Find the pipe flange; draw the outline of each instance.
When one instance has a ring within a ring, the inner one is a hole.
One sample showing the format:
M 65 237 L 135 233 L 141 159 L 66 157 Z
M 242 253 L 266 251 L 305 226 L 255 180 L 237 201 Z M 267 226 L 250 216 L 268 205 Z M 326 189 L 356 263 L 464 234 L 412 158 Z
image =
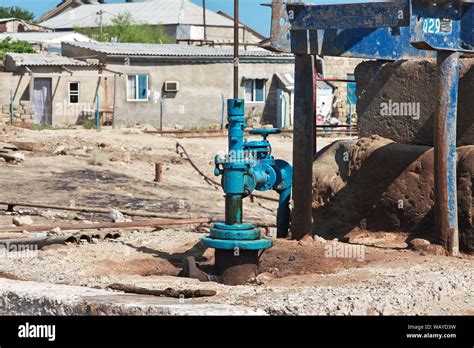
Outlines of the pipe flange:
M 254 228 L 246 230 L 231 230 L 227 229 L 211 228 L 210 231 L 210 238 L 216 239 L 235 240 L 255 240 L 261 237 L 261 232 L 259 228 Z
M 233 240 L 217 239 L 213 239 L 209 237 L 202 238 L 203 245 L 210 248 L 228 250 L 234 250 L 238 249 L 245 250 L 262 250 L 267 249 L 271 247 L 273 243 L 271 238 L 265 237 L 261 237 L 260 239 L 252 240 Z

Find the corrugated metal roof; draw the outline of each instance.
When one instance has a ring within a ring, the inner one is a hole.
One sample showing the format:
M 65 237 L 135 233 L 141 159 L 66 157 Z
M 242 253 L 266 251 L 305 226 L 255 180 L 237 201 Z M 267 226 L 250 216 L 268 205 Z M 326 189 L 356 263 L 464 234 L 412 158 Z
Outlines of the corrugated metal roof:
M 0 18 L 0 22 L 3 23 L 3 22 L 7 22 L 15 20 L 20 20 L 21 22 L 21 20 L 14 17 L 9 17 L 11 18 Z
M 85 66 L 90 65 L 83 61 L 78 60 L 67 57 L 52 54 L 22 53 L 6 53 L 6 56 L 9 56 L 14 62 L 16 66 Z
M 98 11 L 103 10 L 103 25 L 111 25 L 113 18 L 120 14 L 126 13 L 130 13 L 134 22 L 144 24 L 159 25 L 180 24 L 203 25 L 202 7 L 194 4 L 187 0 L 152 0 L 142 2 L 110 4 L 93 4 L 83 5 L 60 14 L 48 20 L 41 23 L 41 25 L 57 29 L 68 29 L 78 27 L 99 27 L 99 18 Z M 206 21 L 208 26 L 234 26 L 232 21 L 210 10 L 206 10 Z
M 233 49 L 205 47 L 190 45 L 168 44 L 158 45 L 160 44 L 121 43 L 115 43 L 76 42 L 68 44 L 108 55 L 141 56 L 172 57 L 218 57 L 229 58 L 233 57 Z M 293 58 L 293 54 L 283 54 L 275 53 L 264 50 L 240 50 L 240 56 L 246 58 L 277 58 L 289 59 Z
M 53 41 L 86 41 L 90 42 L 95 40 L 91 39 L 88 37 L 79 33 L 72 31 L 62 31 L 58 32 L 30 32 L 8 33 L 0 33 L 0 40 L 4 40 L 5 38 L 10 37 L 14 41 L 26 41 L 30 43 L 44 42 Z

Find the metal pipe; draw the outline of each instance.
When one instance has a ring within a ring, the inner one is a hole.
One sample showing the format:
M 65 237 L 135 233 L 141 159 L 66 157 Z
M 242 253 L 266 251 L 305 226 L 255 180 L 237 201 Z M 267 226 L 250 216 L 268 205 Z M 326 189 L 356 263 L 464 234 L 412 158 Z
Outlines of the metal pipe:
M 288 234 L 290 223 L 290 207 L 291 191 L 293 190 L 289 187 L 280 192 L 278 209 L 277 210 L 277 238 L 284 238 L 288 236 Z
M 162 179 L 162 172 L 163 174 L 162 167 L 162 163 L 160 162 L 155 164 L 155 179 L 154 181 L 158 183 L 161 183 Z
M 294 205 L 291 230 L 293 239 L 300 239 L 311 233 L 312 215 L 312 171 L 313 149 L 313 139 L 315 134 L 314 119 L 315 112 L 314 95 L 314 57 L 309 55 L 301 54 L 297 54 L 295 62 L 295 105 L 294 126 L 293 149 L 293 164 L 294 168 L 293 177 L 293 197 Z
M 46 246 L 51 245 L 65 245 L 68 243 L 77 243 L 78 241 L 76 237 L 72 236 L 61 236 L 57 237 L 31 238 L 20 239 L 4 240 L 0 240 L 0 245 L 7 249 L 7 251 L 11 251 L 12 246 L 17 250 L 21 250 L 22 251 L 27 250 L 31 250 L 40 249 Z
M 207 40 L 207 33 L 206 16 L 206 0 L 203 0 L 203 18 L 204 34 L 204 40 Z
M 225 223 L 228 225 L 241 224 L 243 220 L 243 202 L 242 195 L 238 194 L 239 195 L 226 194 L 225 199 Z
M 313 122 L 313 129 L 315 129 L 317 123 L 318 111 L 317 113 L 318 93 L 318 89 L 317 85 L 318 79 L 318 71 L 316 62 L 316 58 L 314 61 L 314 109 L 315 111 L 311 118 L 312 118 Z M 314 134 L 313 139 L 313 157 L 317 152 L 317 139 L 316 134 Z
M 225 128 L 225 99 L 223 94 L 221 94 L 221 100 L 222 104 L 221 113 L 221 130 L 224 130 Z
M 163 131 L 163 127 L 164 109 L 164 94 L 162 93 L 160 97 L 160 131 Z
M 438 105 L 435 116 L 434 153 L 434 162 L 435 224 L 437 234 L 451 256 L 459 255 L 459 239 L 457 209 L 457 187 L 456 183 L 457 179 L 456 170 L 457 161 L 456 144 L 456 129 L 459 71 L 459 52 L 439 51 L 437 58 L 438 80 Z
M 91 230 L 108 228 L 112 229 L 117 228 L 127 228 L 150 227 L 182 225 L 205 224 L 211 223 L 212 219 L 183 219 L 179 220 L 173 219 L 163 219 L 147 220 L 130 222 L 114 223 L 72 224 L 39 225 L 12 227 L 6 227 L 0 228 L 0 232 L 21 232 L 25 230 L 29 232 L 36 232 L 49 231 L 54 228 L 59 227 L 62 231 L 71 230 Z
M 12 211 L 15 206 L 27 207 L 67 211 L 84 212 L 102 214 L 110 214 L 111 208 L 85 207 L 78 207 L 62 206 L 49 204 L 45 204 L 30 202 L 0 201 L 0 205 L 1 204 L 9 206 L 7 211 Z M 169 216 L 169 215 L 152 212 L 146 212 L 134 210 L 129 210 L 125 209 L 123 210 L 119 208 L 120 212 L 128 216 L 147 217 L 172 219 L 173 217 Z M 176 219 L 182 219 L 177 217 Z
M 116 115 L 117 89 L 117 76 L 118 75 L 114 74 L 114 85 L 113 104 L 113 111 L 112 124 L 112 128 L 115 129 L 116 127 Z
M 329 78 L 319 78 L 318 76 L 317 81 L 332 82 L 341 82 L 352 83 L 356 81 L 352 80 L 345 79 Z
M 233 98 L 238 100 L 239 96 L 239 0 L 234 0 L 234 81 Z
M 95 123 L 96 129 L 99 129 L 100 127 L 100 112 L 99 110 L 100 106 L 99 95 L 97 92 L 96 99 L 96 108 L 95 119 Z
M 14 91 L 10 90 L 10 126 L 13 126 L 14 121 L 14 117 L 13 96 L 13 92 Z

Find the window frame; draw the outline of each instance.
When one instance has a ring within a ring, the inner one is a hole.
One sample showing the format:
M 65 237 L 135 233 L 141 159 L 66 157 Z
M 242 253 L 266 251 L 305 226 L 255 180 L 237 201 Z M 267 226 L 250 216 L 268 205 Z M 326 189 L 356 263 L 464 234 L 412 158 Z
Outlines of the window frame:
M 260 104 L 266 103 L 266 97 L 267 99 L 266 92 L 266 84 L 267 80 L 265 79 L 255 79 L 247 78 L 246 80 L 245 78 L 243 89 L 244 87 L 244 94 L 245 102 L 251 103 Z M 256 100 L 257 90 L 256 86 L 257 80 L 262 81 L 263 83 L 263 99 L 262 101 L 258 101 Z M 248 100 L 247 98 L 247 94 L 245 88 L 245 82 L 249 82 L 247 81 L 251 81 L 252 85 L 252 100 Z
M 80 104 L 80 99 L 81 83 L 78 81 L 70 81 L 68 84 L 68 103 L 71 105 L 75 105 Z M 75 103 L 71 102 L 71 96 L 73 95 L 71 89 L 71 84 L 77 84 L 78 86 L 77 92 L 76 91 L 73 92 L 74 94 L 75 97 L 77 93 L 77 102 Z
M 127 74 L 126 77 L 126 96 L 127 102 L 148 102 L 149 100 L 150 95 L 149 90 L 149 74 L 142 73 L 138 73 L 136 74 Z M 145 99 L 139 99 L 139 82 L 140 76 L 146 76 L 146 88 L 147 94 Z M 129 77 L 135 77 L 136 89 L 136 94 L 134 99 L 129 98 L 129 87 L 130 83 L 129 81 Z

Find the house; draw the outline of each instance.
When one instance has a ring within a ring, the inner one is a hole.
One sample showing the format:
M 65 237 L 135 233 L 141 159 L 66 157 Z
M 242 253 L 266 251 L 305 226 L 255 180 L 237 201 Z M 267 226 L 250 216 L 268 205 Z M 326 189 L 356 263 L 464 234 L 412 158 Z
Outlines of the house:
M 35 53 L 31 54 L 7 53 L 4 59 L 5 72 L 0 73 L 0 97 L 3 103 L 1 116 L 4 121 L 10 119 L 10 99 L 14 123 L 18 125 L 33 124 L 73 124 L 80 123 L 80 117 L 87 117 L 95 110 L 97 89 L 104 84 L 103 79 L 113 77 L 113 74 L 108 74 L 99 70 L 98 66 L 84 61 L 52 54 L 43 54 Z M 78 107 L 78 97 L 80 93 L 82 104 Z M 89 87 L 80 90 L 80 85 Z
M 48 20 L 53 17 L 61 14 L 82 5 L 87 4 L 98 2 L 99 1 L 87 0 L 62 0 L 58 5 L 53 8 L 42 15 L 39 19 L 42 22 Z
M 25 41 L 31 44 L 36 51 L 41 52 L 53 52 L 60 53 L 61 49 L 61 42 L 65 41 L 88 42 L 94 42 L 95 40 L 76 32 L 70 31 L 62 31 L 60 32 L 32 32 L 10 33 L 0 33 L 0 41 L 9 37 L 14 41 Z
M 67 57 L 73 57 L 77 59 L 96 57 L 102 69 L 121 74 L 116 81 L 116 91 L 115 122 L 124 124 L 137 123 L 149 123 L 162 128 L 185 128 L 219 126 L 225 113 L 225 99 L 232 97 L 233 85 L 233 53 L 232 49 L 179 45 L 128 44 L 112 43 L 77 43 L 65 42 L 61 53 Z M 240 96 L 246 100 L 246 114 L 262 123 L 275 123 L 277 107 L 276 82 L 276 73 L 294 72 L 294 57 L 290 54 L 278 54 L 261 50 L 241 51 L 240 68 Z
M 223 126 L 227 109 L 225 100 L 233 96 L 233 54 L 232 49 L 204 47 L 189 45 L 168 45 L 68 42 L 62 42 L 62 56 L 55 57 L 45 54 L 7 54 L 5 60 L 5 73 L 0 78 L 0 97 L 3 101 L 8 100 L 9 86 L 13 86 L 14 104 L 21 108 L 22 104 L 30 102 L 35 111 L 35 122 L 57 125 L 78 124 L 91 117 L 97 108 L 104 124 L 107 120 L 118 126 L 123 125 L 148 124 L 165 129 L 202 129 Z M 246 99 L 246 112 L 248 120 L 265 124 L 277 122 L 278 97 L 277 92 L 278 74 L 292 73 L 294 69 L 294 55 L 251 50 L 241 52 L 240 77 L 240 97 Z
M 0 33 L 4 33 L 7 32 L 11 33 L 28 32 L 51 32 L 52 29 L 39 25 L 21 19 L 15 18 L 0 18 Z
M 204 9 L 188 0 L 150 0 L 141 2 L 109 3 L 90 2 L 87 4 L 75 2 L 76 6 L 70 5 L 67 11 L 64 9 L 54 16 L 46 16 L 47 20 L 40 23 L 57 31 L 70 30 L 77 28 L 108 26 L 117 15 L 129 13 L 133 21 L 138 24 L 146 24 L 154 26 L 163 26 L 168 36 L 177 43 L 181 43 L 213 45 L 231 45 L 233 41 L 234 24 L 232 19 L 227 16 L 219 14 L 207 9 L 204 14 Z M 256 45 L 265 37 L 241 23 L 239 31 L 240 40 L 241 44 Z M 204 25 L 204 16 L 206 21 Z

